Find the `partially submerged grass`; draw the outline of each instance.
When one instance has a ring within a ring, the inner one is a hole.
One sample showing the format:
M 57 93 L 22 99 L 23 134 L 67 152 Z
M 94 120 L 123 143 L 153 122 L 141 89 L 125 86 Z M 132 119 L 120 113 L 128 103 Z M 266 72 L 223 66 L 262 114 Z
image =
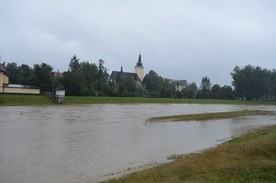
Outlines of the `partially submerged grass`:
M 229 141 L 217 147 L 209 149 L 197 154 L 193 154 L 182 158 L 177 158 L 172 162 L 163 164 L 156 167 L 133 173 L 122 178 L 105 181 L 109 183 L 138 182 L 144 183 L 145 182 L 149 183 L 156 182 L 162 183 L 175 182 L 173 183 L 188 182 L 204 183 L 223 182 L 276 182 L 276 126 L 268 127 Z
M 204 121 L 209 120 L 226 119 L 242 117 L 247 116 L 267 115 L 272 115 L 275 113 L 271 111 L 257 110 L 243 110 L 241 111 L 222 112 L 212 113 L 207 113 L 193 114 L 177 115 L 167 116 L 153 117 L 148 120 L 150 122 L 158 122 L 167 121 L 165 122 L 172 121 Z

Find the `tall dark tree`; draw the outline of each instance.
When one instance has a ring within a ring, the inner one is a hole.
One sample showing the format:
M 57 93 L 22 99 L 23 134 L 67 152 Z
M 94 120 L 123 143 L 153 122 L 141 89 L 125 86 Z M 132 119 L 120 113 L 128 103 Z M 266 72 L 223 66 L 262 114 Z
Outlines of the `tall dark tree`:
M 222 99 L 223 98 L 221 90 L 221 86 L 218 84 L 214 84 L 211 89 L 211 98 L 216 99 Z
M 45 63 L 41 63 L 43 64 L 35 64 L 34 67 L 34 78 L 33 76 L 34 85 L 40 87 L 41 91 L 45 92 L 47 91 L 51 91 L 52 89 L 53 81 L 54 77 L 53 72 L 53 67 Z
M 71 59 L 69 65 L 69 69 L 70 71 L 77 70 L 81 67 L 80 66 L 79 57 L 78 59 L 76 55 L 74 55 Z
M 270 83 L 271 87 L 269 87 L 269 93 L 268 93 L 270 101 L 271 100 L 276 100 L 276 71 L 275 69 L 271 71 L 270 78 Z
M 158 88 L 158 83 L 159 77 L 157 73 L 155 71 L 151 70 L 152 71 L 148 71 L 150 72 L 146 75 L 145 76 L 143 80 L 143 84 L 145 87 L 149 92 L 156 91 Z
M 34 72 L 32 68 L 25 64 L 21 64 L 23 65 L 19 66 L 18 71 L 19 69 L 19 74 L 20 76 L 18 80 L 19 80 L 18 83 L 24 85 L 34 85 Z
M 98 64 L 99 64 L 98 69 L 97 83 L 95 84 L 97 85 L 96 88 L 100 95 L 106 95 L 107 92 L 108 94 L 108 81 L 107 83 L 108 77 L 107 70 L 104 66 L 105 61 L 103 59 L 99 59 Z
M 198 97 L 200 98 L 207 99 L 211 97 L 211 91 L 212 85 L 209 78 L 207 77 L 203 77 L 202 79 L 200 88 Z
M 161 81 L 162 86 L 161 84 L 160 93 L 160 97 L 165 98 L 175 98 L 176 96 L 176 84 L 169 81 L 170 80 L 165 79 L 164 78 L 162 83 Z
M 134 79 L 130 77 L 123 77 L 122 82 L 119 87 L 119 95 L 122 96 L 126 97 L 127 96 L 132 96 L 134 91 L 136 90 L 136 83 Z
M 192 82 L 194 83 L 192 83 L 182 90 L 183 97 L 185 98 L 192 99 L 196 97 L 196 94 L 198 89 L 196 83 Z
M 80 70 L 78 71 L 74 71 L 77 72 L 83 79 L 83 80 L 78 82 L 80 82 L 83 83 L 87 88 L 89 91 L 89 95 L 95 95 L 97 94 L 96 87 L 97 79 L 98 69 L 96 65 L 97 64 L 86 62 L 81 62 L 80 65 Z
M 253 87 L 252 85 L 253 93 L 253 97 L 256 100 L 264 100 L 265 96 L 265 94 L 268 90 L 269 84 L 269 80 L 268 73 L 266 69 L 262 69 L 262 68 L 258 66 L 259 67 L 255 67 L 253 71 L 253 78 L 251 79 L 255 80 L 254 83 L 255 83 Z
M 90 95 L 90 92 L 88 87 L 84 84 L 85 78 L 81 75 L 79 71 L 73 71 L 75 72 L 69 71 L 65 72 L 64 71 L 64 76 L 62 80 L 62 82 L 66 90 L 66 95 L 67 95 L 83 96 Z
M 231 74 L 233 79 L 232 83 L 234 87 L 238 97 L 243 99 L 250 100 L 266 100 L 270 98 L 270 93 L 273 82 L 271 82 L 271 71 L 269 71 L 260 67 L 256 67 L 249 65 L 248 65 L 243 68 L 240 69 L 237 65 Z
M 6 69 L 7 75 L 9 78 L 9 83 L 14 84 L 20 84 L 19 81 L 20 83 L 20 78 L 19 80 L 20 76 L 19 67 L 18 68 L 17 63 L 13 62 L 9 63 L 7 63 Z
M 225 86 L 221 87 L 221 93 L 222 97 L 221 99 L 231 100 L 235 99 L 235 94 L 231 86 L 223 85 Z
M 97 79 L 98 69 L 96 65 L 88 62 L 79 62 L 77 58 L 77 62 L 74 58 L 74 63 L 78 63 L 76 64 L 72 64 L 76 66 L 74 66 L 70 67 L 68 71 L 64 73 L 63 83 L 65 88 L 68 95 L 75 95 L 80 96 L 91 95 L 95 95 L 97 94 L 96 87 Z M 70 62 L 71 64 L 72 62 L 72 58 Z
M 144 77 L 143 82 L 143 84 L 146 89 L 148 92 L 150 97 L 160 97 L 160 91 L 164 82 L 163 78 L 161 76 L 157 76 L 159 75 L 154 71 L 152 70 Z

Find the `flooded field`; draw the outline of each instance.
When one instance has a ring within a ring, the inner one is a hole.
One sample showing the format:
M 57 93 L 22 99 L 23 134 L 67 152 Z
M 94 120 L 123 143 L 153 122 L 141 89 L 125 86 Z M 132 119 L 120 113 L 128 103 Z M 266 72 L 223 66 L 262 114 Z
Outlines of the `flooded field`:
M 118 176 L 143 166 L 167 161 L 167 156 L 193 152 L 217 145 L 223 141 L 251 129 L 267 125 L 276 124 L 276 116 L 260 117 L 253 117 L 225 120 L 221 120 L 202 122 L 145 123 L 147 119 L 154 116 L 210 112 L 218 112 L 248 109 L 271 110 L 276 112 L 276 106 L 252 106 L 218 105 L 180 104 L 138 104 L 136 105 L 95 105 L 32 107 L 0 107 L 0 177 L 1 183 L 12 183 L 16 182 L 27 183 L 45 182 L 70 183 L 94 182 Z

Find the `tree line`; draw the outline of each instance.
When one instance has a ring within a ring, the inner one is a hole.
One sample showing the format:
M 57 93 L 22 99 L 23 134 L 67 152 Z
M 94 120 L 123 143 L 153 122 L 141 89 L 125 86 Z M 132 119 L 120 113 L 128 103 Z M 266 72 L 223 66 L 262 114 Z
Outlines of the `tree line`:
M 241 68 L 237 66 L 234 68 L 231 74 L 233 80 L 231 86 L 215 84 L 213 85 L 208 77 L 203 77 L 200 86 L 197 86 L 196 83 L 192 83 L 180 91 L 176 90 L 177 83 L 164 78 L 160 76 L 153 70 L 146 74 L 142 83 L 138 83 L 132 77 L 122 77 L 116 82 L 109 80 L 108 70 L 104 65 L 105 61 L 99 58 L 98 63 L 92 63 L 88 61 L 82 61 L 75 55 L 69 60 L 69 69 L 62 74 L 54 74 L 53 67 L 45 63 L 35 64 L 31 67 L 25 64 L 19 66 L 13 62 L 7 64 L 6 71 L 11 83 L 17 84 L 39 86 L 42 92 L 52 92 L 55 87 L 59 84 L 63 84 L 66 90 L 66 95 L 85 96 L 111 96 L 134 97 L 174 98 L 205 99 L 225 99 L 230 100 L 234 99 L 251 100 L 276 100 L 276 70 L 263 69 L 259 66 L 255 67 L 250 65 Z

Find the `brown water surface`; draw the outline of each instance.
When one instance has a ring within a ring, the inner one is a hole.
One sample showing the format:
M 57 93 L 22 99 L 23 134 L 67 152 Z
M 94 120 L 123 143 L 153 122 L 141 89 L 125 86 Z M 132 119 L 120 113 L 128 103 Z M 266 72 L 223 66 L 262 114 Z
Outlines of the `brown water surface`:
M 220 144 L 222 139 L 227 139 L 251 129 L 267 125 L 276 124 L 275 116 L 261 117 L 253 117 L 225 120 L 220 120 L 204 122 L 181 122 L 159 123 L 145 123 L 147 119 L 154 116 L 209 112 L 217 112 L 250 109 L 276 110 L 274 106 L 251 106 L 217 105 L 179 104 L 141 104 L 137 105 L 88 105 L 36 107 L 0 107 L 0 183 L 14 183 L 18 182 L 25 183 L 44 183 L 53 182 L 57 183 L 84 182 L 95 182 L 124 174 L 128 170 L 148 164 L 160 163 L 167 161 L 167 155 L 189 153 Z

